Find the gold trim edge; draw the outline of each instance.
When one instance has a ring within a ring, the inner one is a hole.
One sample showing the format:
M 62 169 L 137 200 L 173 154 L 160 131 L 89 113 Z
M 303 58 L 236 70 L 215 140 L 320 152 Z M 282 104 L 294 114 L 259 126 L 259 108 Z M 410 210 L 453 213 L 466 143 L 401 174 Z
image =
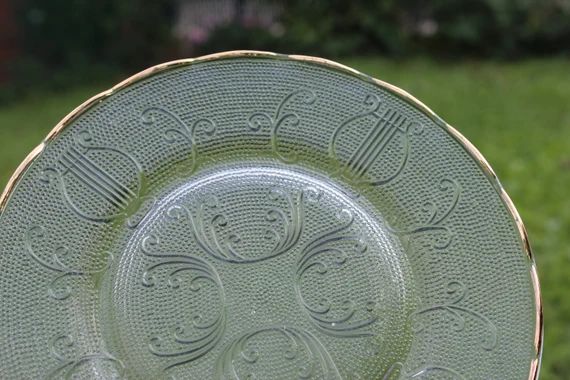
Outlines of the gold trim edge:
M 455 128 L 445 122 L 426 105 L 403 89 L 331 60 L 312 56 L 279 54 L 265 51 L 245 50 L 234 50 L 197 57 L 166 62 L 146 69 L 129 77 L 111 88 L 96 95 L 81 104 L 68 114 L 52 129 L 44 140 L 28 154 L 12 175 L 0 197 L 0 218 L 6 207 L 10 196 L 25 172 L 51 141 L 57 137 L 62 131 L 80 116 L 99 103 L 121 90 L 150 77 L 163 72 L 199 63 L 236 58 L 266 58 L 298 61 L 325 67 L 355 76 L 362 80 L 372 83 L 404 100 L 424 113 L 449 133 L 466 151 L 478 164 L 485 173 L 488 179 L 497 191 L 505 206 L 511 215 L 520 235 L 523 248 L 530 262 L 531 268 L 530 275 L 533 286 L 535 302 L 535 334 L 534 343 L 535 357 L 530 364 L 529 380 L 537 380 L 539 376 L 543 344 L 543 313 L 541 292 L 535 263 L 527 233 L 519 213 L 488 162 L 475 146 Z

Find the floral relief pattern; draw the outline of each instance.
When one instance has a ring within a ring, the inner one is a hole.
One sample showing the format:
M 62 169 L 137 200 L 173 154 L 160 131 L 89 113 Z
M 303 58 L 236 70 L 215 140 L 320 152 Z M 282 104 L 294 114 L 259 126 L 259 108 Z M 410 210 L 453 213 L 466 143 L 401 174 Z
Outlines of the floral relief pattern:
M 100 369 L 101 364 L 108 364 L 108 371 L 112 372 L 113 378 L 122 378 L 124 374 L 124 364 L 119 360 L 109 353 L 103 352 L 92 353 L 79 356 L 74 352 L 76 348 L 75 339 L 70 335 L 61 334 L 56 336 L 50 341 L 49 346 L 52 357 L 58 361 L 58 365 L 49 371 L 45 377 L 46 380 L 53 379 L 66 379 L 73 378 L 73 374 L 78 374 L 82 368 L 92 365 L 97 365 Z
M 254 379 L 260 378 L 253 371 L 252 367 L 262 360 L 262 356 L 269 354 L 264 352 L 254 342 L 255 338 L 265 337 L 272 340 L 282 342 L 281 354 L 284 361 L 290 362 L 292 367 L 296 367 L 295 374 L 290 378 L 307 379 L 320 378 L 330 380 L 341 379 L 339 372 L 326 349 L 318 339 L 312 333 L 295 328 L 283 326 L 273 326 L 264 328 L 245 334 L 234 341 L 224 349 L 216 364 L 216 380 L 231 380 Z M 269 378 L 271 374 L 265 374 L 263 378 Z
M 164 131 L 163 136 L 164 140 L 169 144 L 184 143 L 191 149 L 190 153 L 190 157 L 178 163 L 178 174 L 182 176 L 187 176 L 191 174 L 196 170 L 198 163 L 198 154 L 197 139 L 198 133 L 202 132 L 204 137 L 210 138 L 216 133 L 217 127 L 214 121 L 208 118 L 198 118 L 189 125 L 183 122 L 180 117 L 166 109 L 157 106 L 147 108 L 142 112 L 141 117 L 144 124 L 151 125 L 158 124 L 158 117 L 163 117 L 174 123 L 174 127 L 169 127 Z
M 184 205 L 175 205 L 170 207 L 166 213 L 169 218 L 175 220 L 185 220 L 189 222 L 192 234 L 196 242 L 206 253 L 217 259 L 233 263 L 252 263 L 269 259 L 280 255 L 288 251 L 297 244 L 302 233 L 305 221 L 304 212 L 304 202 L 314 202 L 320 195 L 312 189 L 301 190 L 296 196 L 278 188 L 272 188 L 267 193 L 268 199 L 272 201 L 284 200 L 288 206 L 286 210 L 276 207 L 272 207 L 267 210 L 266 219 L 270 226 L 265 232 L 264 237 L 271 239 L 275 242 L 273 248 L 265 254 L 255 257 L 249 257 L 237 248 L 243 241 L 237 233 L 228 234 L 223 240 L 220 236 L 220 231 L 228 227 L 230 222 L 222 209 L 219 199 L 214 196 L 207 197 L 199 202 L 195 213 L 188 207 Z M 214 211 L 213 216 L 206 218 L 206 211 Z
M 416 226 L 400 229 L 391 229 L 391 232 L 399 236 L 408 236 L 412 237 L 422 235 L 428 235 L 432 240 L 433 247 L 438 250 L 442 250 L 448 248 L 451 244 L 453 240 L 454 234 L 448 226 L 442 224 L 451 214 L 457 206 L 460 198 L 461 188 L 459 184 L 455 181 L 450 179 L 445 178 L 440 181 L 439 190 L 444 194 L 451 194 L 451 199 L 447 207 L 438 207 L 435 203 L 429 202 L 425 203 L 423 209 L 427 216 L 425 222 Z
M 233 223 L 224 203 L 214 195 L 196 197 L 190 205 L 178 203 L 167 207 L 165 217 L 168 222 L 185 223 L 195 245 L 206 258 L 193 254 L 163 253 L 159 234 L 147 234 L 142 240 L 140 252 L 147 262 L 139 284 L 149 291 L 159 286 L 166 286 L 175 291 L 188 288 L 194 297 L 204 296 L 204 287 L 213 287 L 217 295 L 216 315 L 204 315 L 198 311 L 163 334 L 148 337 L 148 351 L 156 357 L 164 359 L 164 371 L 198 360 L 211 352 L 229 333 L 225 289 L 215 264 L 254 264 L 287 254 L 296 255 L 292 283 L 303 316 L 317 332 L 331 338 L 362 338 L 374 336 L 374 326 L 379 320 L 376 300 L 340 301 L 324 296 L 317 300 L 310 295 L 311 279 L 332 277 L 369 249 L 369 243 L 356 226 L 354 213 L 341 207 L 334 227 L 309 237 L 307 211 L 310 204 L 317 204 L 322 194 L 315 189 L 306 187 L 290 191 L 276 185 L 266 189 L 265 229 L 259 231 L 259 241 L 270 242 L 270 247 L 258 255 L 238 232 L 240 226 Z M 129 228 L 136 228 L 157 201 L 142 194 L 147 180 L 140 164 L 131 154 L 121 149 L 95 145 L 91 133 L 84 131 L 77 134 L 56 163 L 42 172 L 40 179 L 47 184 L 56 183 L 67 205 L 79 217 L 90 222 L 108 223 L 124 217 Z M 346 119 L 332 132 L 325 155 L 335 170 L 334 175 L 355 184 L 378 186 L 387 184 L 397 179 L 408 165 L 412 134 L 420 135 L 423 128 L 394 109 L 384 107 L 378 95 L 367 95 L 363 111 Z M 259 342 L 266 338 L 283 344 L 280 359 L 295 371 L 293 377 L 301 379 L 342 379 L 341 375 L 327 349 L 314 333 L 295 326 L 270 325 L 238 336 L 223 347 L 214 369 L 216 379 L 253 379 L 265 353 Z M 46 248 L 46 228 L 33 224 L 24 235 L 24 245 L 29 257 L 55 276 L 47 286 L 49 296 L 57 300 L 66 300 L 72 293 L 70 279 L 104 273 L 113 258 L 109 252 L 100 265 L 81 270 L 65 262 L 71 248 L 65 245 Z M 143 124 L 165 126 L 162 139 L 169 144 L 186 144 L 190 151 L 190 156 L 177 163 L 178 174 L 188 176 L 196 172 L 200 164 L 199 133 L 205 138 L 215 137 L 218 127 L 211 118 L 199 118 L 188 124 L 167 109 L 153 106 L 144 110 L 140 116 Z M 400 228 L 385 227 L 394 235 L 411 239 L 425 236 L 436 250 L 447 249 L 452 243 L 454 234 L 446 222 L 459 203 L 462 189 L 456 180 L 445 178 L 438 183 L 442 199 L 424 204 L 424 218 L 416 225 Z M 299 127 L 301 118 L 294 108 L 312 106 L 318 98 L 311 89 L 299 89 L 286 94 L 273 112 L 255 112 L 247 118 L 248 128 L 256 133 L 268 128 L 272 153 L 286 164 L 299 161 L 299 152 L 284 149 L 281 131 L 287 127 Z M 420 308 L 409 316 L 418 333 L 426 328 L 425 317 L 440 313 L 452 319 L 454 332 L 465 330 L 467 316 L 476 320 L 486 329 L 480 345 L 485 350 L 493 350 L 497 344 L 497 328 L 488 318 L 476 311 L 460 305 L 466 294 L 466 286 L 457 280 L 447 284 L 447 302 Z M 125 369 L 123 363 L 110 354 L 100 353 L 76 357 L 69 354 L 76 343 L 70 335 L 59 335 L 50 344 L 50 351 L 59 364 L 46 378 L 68 377 L 88 363 L 101 361 L 113 364 L 120 378 Z M 383 380 L 398 378 L 420 379 L 442 373 L 457 379 L 465 379 L 461 374 L 445 366 L 429 365 L 407 371 L 401 362 L 395 362 L 384 375 Z M 398 138 L 401 142 L 393 171 L 377 175 L 379 157 L 394 150 L 387 147 Z M 367 135 L 348 152 L 342 152 L 341 141 L 348 131 L 367 125 Z M 105 155 L 121 161 L 132 173 L 114 172 L 98 163 L 98 155 Z M 96 207 L 77 196 L 79 185 L 90 190 L 97 202 Z M 333 292 L 339 289 L 318 289 Z
M 167 254 L 160 253 L 160 239 L 152 234 L 144 238 L 142 244 L 142 253 L 147 257 L 156 261 L 147 267 L 143 274 L 142 285 L 150 288 L 155 286 L 157 279 L 154 273 L 157 269 L 166 267 L 170 268 L 166 276 L 170 288 L 177 289 L 181 286 L 183 274 L 192 274 L 189 283 L 189 288 L 192 293 L 198 293 L 202 288 L 202 284 L 209 283 L 217 289 L 219 306 L 217 314 L 213 317 L 207 317 L 198 312 L 190 317 L 191 322 L 188 326 L 183 324 L 175 327 L 173 332 L 166 339 L 163 335 L 150 338 L 149 349 L 153 355 L 174 360 L 165 367 L 165 371 L 179 365 L 193 361 L 208 353 L 218 343 L 224 332 L 227 317 L 225 307 L 225 296 L 222 284 L 219 276 L 215 269 L 205 260 L 187 255 Z
M 176 204 L 167 208 L 165 212 L 165 220 L 176 222 L 187 222 L 198 247 L 210 257 L 232 264 L 251 263 L 266 260 L 291 250 L 301 238 L 303 231 L 305 202 L 316 203 L 320 198 L 320 192 L 312 188 L 295 191 L 287 191 L 278 187 L 268 187 L 267 196 L 270 201 L 280 200 L 281 207 L 270 207 L 266 212 L 266 222 L 273 226 L 278 221 L 279 227 L 271 226 L 264 234 L 275 241 L 274 249 L 263 256 L 255 258 L 247 257 L 222 241 L 212 229 L 227 226 L 230 220 L 222 212 L 221 201 L 214 197 L 196 198 L 196 206 Z M 227 316 L 224 308 L 225 298 L 221 280 L 211 263 L 197 256 L 160 253 L 161 238 L 152 234 L 143 238 L 141 249 L 143 255 L 156 261 L 146 267 L 141 280 L 142 285 L 148 288 L 155 287 L 157 279 L 155 272 L 160 268 L 171 268 L 162 277 L 169 287 L 175 289 L 180 288 L 180 274 L 184 272 L 194 272 L 195 276 L 190 282 L 190 290 L 197 291 L 196 281 L 205 281 L 215 285 L 219 292 L 220 310 L 216 317 L 205 318 L 200 315 L 193 317 L 193 332 L 202 331 L 201 335 L 188 336 L 188 330 L 178 326 L 170 337 L 151 337 L 149 344 L 150 352 L 159 357 L 180 358 L 165 365 L 165 371 L 198 359 L 209 352 L 220 340 L 224 333 Z M 311 333 L 292 327 L 270 327 L 244 336 L 226 348 L 217 368 L 219 378 L 241 378 L 233 368 L 233 363 L 236 356 L 244 358 L 247 363 L 254 364 L 257 360 L 252 353 L 247 359 L 242 352 L 244 345 L 254 337 L 271 332 L 290 339 L 291 349 L 284 353 L 284 359 L 297 360 L 304 349 L 309 360 L 317 360 L 299 368 L 299 378 L 308 379 L 324 373 L 325 378 L 341 378 L 332 360 L 320 342 Z M 342 263 L 352 255 L 365 252 L 366 246 L 362 236 L 350 230 L 354 222 L 354 216 L 346 210 L 341 210 L 337 216 L 342 225 L 316 237 L 303 248 L 297 263 L 298 282 L 308 272 L 314 269 L 325 275 L 328 263 L 319 256 L 333 256 L 333 262 Z M 319 330 L 336 337 L 363 337 L 373 335 L 367 328 L 378 319 L 372 315 L 375 305 L 371 302 L 367 303 L 362 310 L 357 310 L 355 305 L 348 300 L 338 307 L 344 315 L 329 318 L 328 313 L 335 311 L 331 304 L 327 309 L 324 305 L 312 306 L 305 302 L 297 282 L 295 286 L 306 311 Z M 187 346 L 177 350 L 165 351 L 162 347 L 168 341 Z M 228 235 L 228 241 L 239 241 L 238 236 Z M 209 219 L 208 229 L 203 225 Z M 368 315 L 362 319 L 361 311 Z M 206 209 L 213 210 L 206 216 Z
M 452 329 L 457 332 L 465 330 L 466 320 L 464 315 L 474 318 L 480 322 L 483 326 L 485 333 L 482 337 L 480 344 L 483 349 L 489 351 L 494 349 L 497 344 L 497 327 L 492 321 L 480 313 L 470 308 L 460 305 L 461 301 L 465 298 L 466 292 L 466 287 L 461 281 L 453 281 L 448 283 L 446 292 L 449 297 L 448 302 L 424 307 L 414 312 L 411 317 L 416 320 L 425 316 L 425 315 L 439 312 L 445 314 L 452 319 L 453 324 Z M 421 322 L 416 325 L 416 331 L 421 331 L 426 327 Z
M 451 376 L 455 380 L 465 380 L 465 377 L 461 374 L 453 369 L 444 366 L 432 365 L 428 365 L 408 371 L 405 370 L 404 366 L 401 362 L 397 362 L 392 364 L 381 380 L 404 379 L 424 379 L 428 376 L 434 376 L 438 374 L 442 375 Z
M 333 268 L 339 268 L 346 264 L 352 255 L 364 253 L 367 249 L 363 237 L 350 231 L 355 218 L 349 210 L 341 210 L 338 216 L 343 225 L 318 236 L 305 246 L 297 262 L 296 278 L 295 285 L 297 296 L 305 310 L 317 327 L 324 333 L 339 337 L 349 337 L 370 336 L 374 334 L 367 328 L 379 319 L 373 314 L 375 307 L 374 301 L 367 302 L 363 309 L 365 316 L 361 317 L 357 305 L 347 298 L 341 305 L 333 305 L 329 299 L 325 298 L 320 300 L 318 305 L 312 305 L 306 301 L 301 288 L 301 284 L 304 276 L 311 271 L 319 275 L 325 275 Z M 340 315 L 334 316 L 335 308 L 339 308 L 343 313 Z
M 49 296 L 57 300 L 64 300 L 70 297 L 72 293 L 72 288 L 66 281 L 66 279 L 88 275 L 92 275 L 106 271 L 113 257 L 110 253 L 106 254 L 107 258 L 103 263 L 96 267 L 91 269 L 83 269 L 71 267 L 63 261 L 65 257 L 69 257 L 70 250 L 68 246 L 62 245 L 55 247 L 52 251 L 49 259 L 44 258 L 45 255 L 37 254 L 37 247 L 46 239 L 46 229 L 42 226 L 36 225 L 29 228 L 24 235 L 24 245 L 29 256 L 38 264 L 44 268 L 56 274 L 52 281 L 48 284 L 48 292 Z M 40 251 L 47 250 L 42 244 Z
M 270 142 L 273 153 L 282 161 L 286 163 L 294 163 L 299 159 L 297 152 L 283 152 L 279 145 L 279 129 L 288 123 L 292 126 L 298 127 L 302 121 L 299 116 L 295 111 L 287 110 L 287 106 L 295 99 L 305 105 L 311 105 L 315 103 L 317 98 L 314 91 L 307 89 L 298 89 L 285 96 L 278 106 L 273 115 L 267 112 L 256 112 L 250 115 L 248 119 L 248 125 L 251 130 L 256 132 L 268 127 L 270 131 Z

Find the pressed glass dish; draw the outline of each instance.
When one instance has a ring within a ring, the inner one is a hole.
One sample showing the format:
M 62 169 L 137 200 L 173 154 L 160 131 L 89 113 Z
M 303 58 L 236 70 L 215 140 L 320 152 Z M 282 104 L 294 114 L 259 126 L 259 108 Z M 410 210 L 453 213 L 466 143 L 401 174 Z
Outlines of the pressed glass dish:
M 521 220 L 487 163 L 469 142 L 427 108 L 404 91 L 333 62 L 316 58 L 244 51 L 173 62 L 151 68 L 84 103 L 64 119 L 18 169 L 2 197 L 0 223 L 0 378 L 328 379 L 535 379 L 538 375 L 542 326 L 538 280 Z

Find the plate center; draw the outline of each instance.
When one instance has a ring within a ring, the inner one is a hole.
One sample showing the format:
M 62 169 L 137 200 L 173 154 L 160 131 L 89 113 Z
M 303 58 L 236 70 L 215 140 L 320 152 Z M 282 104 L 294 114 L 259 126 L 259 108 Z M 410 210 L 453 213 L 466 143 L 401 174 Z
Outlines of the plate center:
M 199 175 L 163 197 L 119 250 L 111 296 L 113 343 L 137 365 L 126 366 L 159 376 L 161 372 L 189 371 L 197 378 L 222 378 L 227 373 L 237 373 L 244 378 L 252 374 L 259 378 L 287 378 L 307 367 L 314 378 L 340 378 L 356 371 L 366 378 L 380 375 L 409 348 L 410 338 L 408 315 L 412 305 L 411 276 L 403 249 L 378 212 L 362 198 L 353 199 L 339 186 L 314 174 L 268 166 L 243 164 Z M 255 352 L 255 360 L 247 355 Z

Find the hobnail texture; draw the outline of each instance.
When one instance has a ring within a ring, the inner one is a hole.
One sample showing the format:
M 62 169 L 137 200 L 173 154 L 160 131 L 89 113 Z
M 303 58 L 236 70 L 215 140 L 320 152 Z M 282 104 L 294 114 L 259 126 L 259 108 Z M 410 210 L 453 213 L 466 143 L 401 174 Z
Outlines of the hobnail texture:
M 536 355 L 536 307 L 530 261 L 513 216 L 488 172 L 439 119 L 411 100 L 368 78 L 313 61 L 292 58 L 244 55 L 181 65 L 137 80 L 82 112 L 50 140 L 20 178 L 9 198 L 0 220 L 1 311 L 0 316 L 0 375 L 4 378 L 342 379 L 527 379 Z

